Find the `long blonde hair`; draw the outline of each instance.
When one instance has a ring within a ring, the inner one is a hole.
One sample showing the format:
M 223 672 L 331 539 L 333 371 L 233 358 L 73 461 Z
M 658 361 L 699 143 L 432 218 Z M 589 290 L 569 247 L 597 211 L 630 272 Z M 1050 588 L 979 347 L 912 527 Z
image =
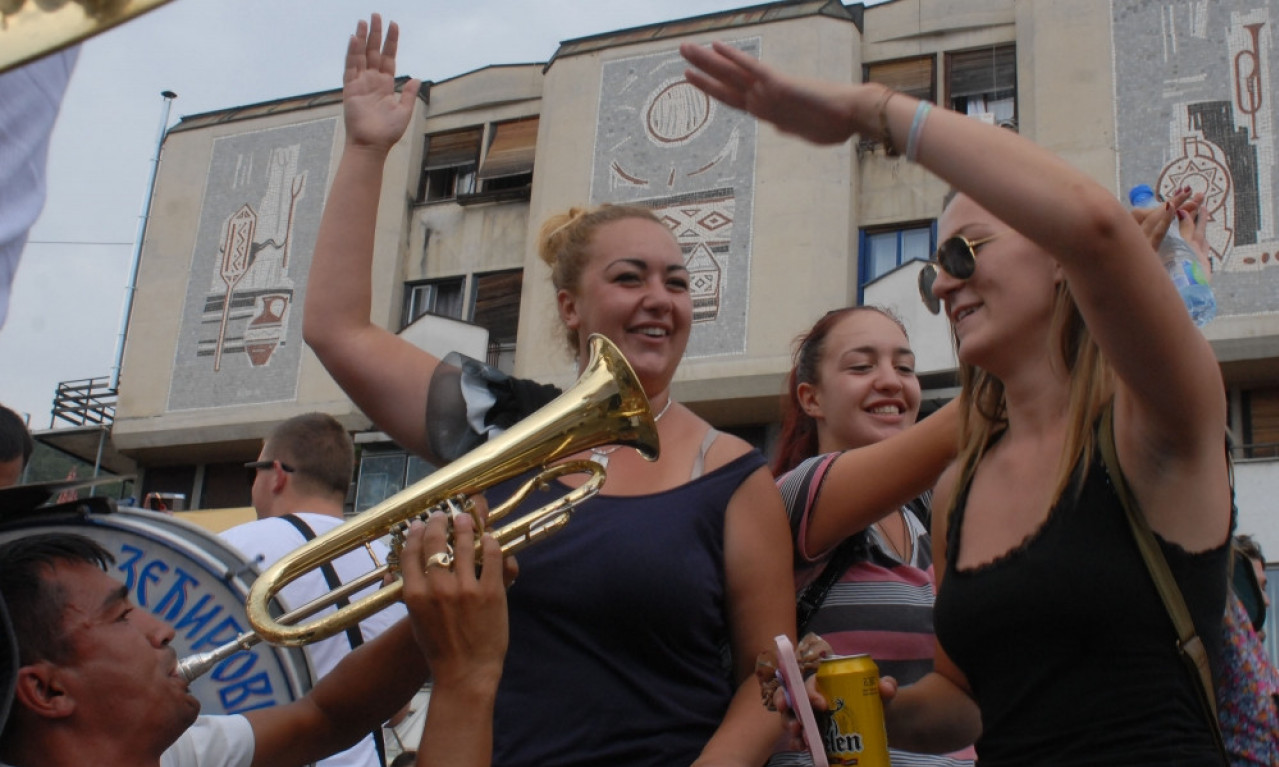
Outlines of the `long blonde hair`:
M 1069 380 L 1068 429 L 1054 484 L 1054 502 L 1068 487 L 1075 466 L 1089 464 L 1096 448 L 1094 426 L 1097 418 L 1114 397 L 1114 374 L 1087 327 L 1065 280 L 1058 284 L 1053 300 L 1050 342 L 1056 347 L 1053 359 L 1063 362 Z M 959 466 L 976 467 L 993 437 L 1007 427 L 1007 405 L 1003 382 L 988 372 L 974 365 L 961 362 L 959 368 L 961 389 Z M 962 488 L 957 488 L 951 497 L 947 515 L 953 509 Z
M 565 211 L 549 216 L 541 226 L 538 237 L 539 257 L 550 267 L 552 282 L 556 290 L 566 290 L 574 296 L 578 295 L 581 275 L 589 257 L 587 249 L 597 230 L 608 223 L 628 219 L 647 220 L 665 226 L 649 208 L 636 205 L 604 204 L 593 208 L 572 207 Z M 566 327 L 564 337 L 572 354 L 577 355 L 580 340 L 577 331 Z

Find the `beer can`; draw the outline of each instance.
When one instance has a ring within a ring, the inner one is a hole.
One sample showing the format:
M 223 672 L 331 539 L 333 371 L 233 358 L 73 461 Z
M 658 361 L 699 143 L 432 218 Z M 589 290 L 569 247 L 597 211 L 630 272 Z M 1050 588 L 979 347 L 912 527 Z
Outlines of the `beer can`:
M 834 656 L 822 660 L 816 675 L 816 686 L 828 703 L 828 714 L 824 722 L 822 737 L 830 765 L 855 765 L 859 767 L 891 767 L 882 704 L 879 692 L 879 674 L 877 666 L 868 654 Z

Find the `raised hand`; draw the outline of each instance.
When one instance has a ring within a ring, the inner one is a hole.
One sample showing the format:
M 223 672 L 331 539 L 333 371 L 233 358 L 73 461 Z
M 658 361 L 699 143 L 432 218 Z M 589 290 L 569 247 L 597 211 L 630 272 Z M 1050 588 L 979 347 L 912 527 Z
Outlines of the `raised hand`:
M 1132 214 L 1150 241 L 1153 248 L 1157 251 L 1167 233 L 1169 225 L 1176 219 L 1183 238 L 1195 252 L 1205 275 L 1211 280 L 1210 249 L 1207 242 L 1206 229 L 1208 214 L 1204 204 L 1204 193 L 1192 193 L 1191 188 L 1187 187 L 1174 193 L 1163 207 L 1152 209 L 1134 208 Z
M 1207 224 L 1210 216 L 1205 204 L 1205 194 L 1201 192 L 1194 194 L 1178 208 L 1179 225 L 1183 238 L 1195 251 L 1205 276 L 1210 282 L 1213 275 L 1213 266 L 1211 260 L 1211 249 L 1207 240 Z
M 1176 210 L 1190 198 L 1189 190 L 1180 190 L 1161 207 L 1141 208 L 1132 208 L 1132 214 L 1150 241 L 1153 249 L 1158 250 L 1169 226 L 1176 217 Z
M 819 144 L 838 144 L 849 139 L 856 131 L 853 97 L 859 86 L 789 77 L 781 74 L 744 52 L 720 42 L 713 42 L 710 47 L 685 43 L 680 46 L 681 55 L 697 69 L 686 70 L 685 76 L 690 83 L 710 96 L 732 107 L 743 110 L 774 125 L 780 130 Z
M 395 22 L 389 23 L 384 44 L 382 38 L 382 21 L 380 15 L 373 14 L 369 22 L 360 21 L 349 42 L 345 60 L 343 100 L 347 143 L 354 146 L 363 146 L 387 150 L 400 139 L 408 125 L 421 82 L 413 78 L 406 82 L 398 94 L 395 89 L 395 59 L 397 51 L 399 30 Z

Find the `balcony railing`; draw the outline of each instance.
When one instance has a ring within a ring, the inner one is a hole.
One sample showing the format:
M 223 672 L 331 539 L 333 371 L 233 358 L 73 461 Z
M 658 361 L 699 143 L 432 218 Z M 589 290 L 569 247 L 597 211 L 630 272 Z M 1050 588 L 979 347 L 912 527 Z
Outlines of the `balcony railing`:
M 114 420 L 118 391 L 109 387 L 109 377 L 94 378 L 60 382 L 57 387 L 52 412 L 51 428 L 55 427 L 59 420 L 75 426 L 96 425 L 110 425 Z

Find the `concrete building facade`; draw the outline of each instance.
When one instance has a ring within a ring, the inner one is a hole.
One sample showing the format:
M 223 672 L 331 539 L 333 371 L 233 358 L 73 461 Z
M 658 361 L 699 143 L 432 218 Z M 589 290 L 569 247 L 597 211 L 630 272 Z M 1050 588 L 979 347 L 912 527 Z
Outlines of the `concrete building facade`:
M 676 378 L 673 395 L 715 423 L 768 448 L 795 336 L 828 309 L 859 302 L 885 305 L 900 314 L 910 332 L 927 398 L 938 402 L 955 394 L 955 363 L 946 320 L 927 313 L 918 298 L 915 277 L 933 249 L 947 185 L 868 140 L 815 148 L 707 100 L 683 81 L 679 43 L 724 40 L 794 74 L 847 81 L 874 80 L 1018 131 L 1056 152 L 1118 194 L 1143 181 L 1163 190 L 1187 183 L 1208 193 L 1219 318 L 1207 327 L 1230 391 L 1242 528 L 1279 552 L 1279 516 L 1268 508 L 1279 486 L 1279 188 L 1275 173 L 1274 32 L 1279 0 L 895 0 L 868 7 L 812 0 L 774 3 L 563 42 L 546 63 L 493 66 L 424 86 L 409 131 L 391 156 L 382 192 L 375 257 L 373 319 L 435 351 L 458 347 L 521 376 L 566 385 L 575 371 L 558 333 L 553 292 L 536 251 L 536 231 L 547 215 L 570 206 L 625 201 L 652 206 L 677 236 L 692 274 L 695 314 L 688 355 Z M 355 506 L 361 508 L 430 470 L 381 438 L 302 344 L 300 314 L 316 227 L 343 142 L 339 91 L 184 117 L 165 138 L 125 353 L 112 442 L 143 468 L 142 489 L 186 492 L 196 508 L 243 504 L 240 463 L 255 457 L 258 441 L 274 424 L 301 411 L 325 409 L 349 426 L 366 449 Z

